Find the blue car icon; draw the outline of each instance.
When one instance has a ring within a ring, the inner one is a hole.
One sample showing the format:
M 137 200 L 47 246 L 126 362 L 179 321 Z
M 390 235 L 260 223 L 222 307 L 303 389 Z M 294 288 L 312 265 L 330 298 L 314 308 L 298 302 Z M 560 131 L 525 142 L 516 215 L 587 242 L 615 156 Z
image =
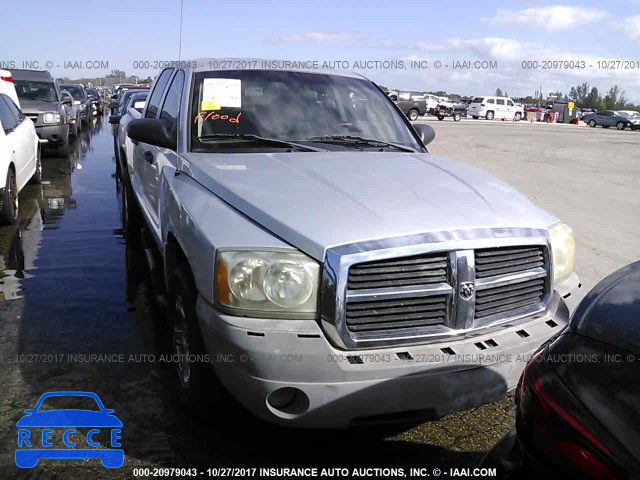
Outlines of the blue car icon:
M 26 414 L 17 422 L 18 432 L 18 447 L 15 452 L 15 464 L 21 468 L 34 468 L 40 459 L 80 459 L 99 458 L 105 468 L 120 468 L 124 462 L 124 453 L 120 446 L 120 438 L 122 423 L 114 414 L 114 410 L 105 408 L 97 395 L 91 392 L 75 391 L 46 392 L 40 398 L 33 409 L 24 410 Z M 52 397 L 89 397 L 95 400 L 99 410 L 68 409 L 40 410 L 44 401 Z M 110 429 L 110 441 L 109 448 L 105 448 L 93 436 L 100 434 L 100 429 Z M 66 448 L 53 448 L 52 438 L 54 430 L 63 430 L 62 439 Z M 79 427 L 91 427 L 86 436 L 75 430 Z M 33 428 L 42 428 L 41 438 L 34 433 Z M 75 447 L 85 439 L 88 448 Z

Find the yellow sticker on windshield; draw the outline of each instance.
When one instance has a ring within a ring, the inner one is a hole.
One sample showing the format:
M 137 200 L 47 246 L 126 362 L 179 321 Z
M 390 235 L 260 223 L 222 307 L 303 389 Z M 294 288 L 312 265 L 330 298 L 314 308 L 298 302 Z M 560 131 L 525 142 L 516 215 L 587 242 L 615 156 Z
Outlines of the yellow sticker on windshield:
M 218 102 L 210 101 L 202 101 L 201 103 L 200 110 L 203 111 L 211 111 L 220 110 L 221 108 L 220 104 Z

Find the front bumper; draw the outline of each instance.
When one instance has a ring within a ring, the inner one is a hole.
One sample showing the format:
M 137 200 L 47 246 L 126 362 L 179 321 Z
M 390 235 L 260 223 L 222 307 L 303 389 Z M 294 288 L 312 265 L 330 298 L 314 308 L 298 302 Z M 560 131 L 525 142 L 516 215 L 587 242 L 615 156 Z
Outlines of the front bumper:
M 210 360 L 218 377 L 226 388 L 236 399 L 257 416 L 272 423 L 305 428 L 343 428 L 356 424 L 376 423 L 397 420 L 433 419 L 502 399 L 506 392 L 514 388 L 531 354 L 544 342 L 563 328 L 582 296 L 578 279 L 574 274 L 554 295 L 546 314 L 475 333 L 474 337 L 450 339 L 429 344 L 350 351 L 338 350 L 330 344 L 315 320 L 280 320 L 237 317 L 223 314 L 200 296 L 197 303 L 198 318 Z M 282 388 L 295 389 L 289 405 L 282 406 L 282 395 L 277 403 L 268 401 L 270 394 Z
M 36 133 L 40 139 L 45 139 L 48 141 L 48 145 L 54 145 L 52 146 L 62 145 L 68 141 L 69 131 L 69 124 L 63 124 L 59 125 L 48 125 L 36 126 Z

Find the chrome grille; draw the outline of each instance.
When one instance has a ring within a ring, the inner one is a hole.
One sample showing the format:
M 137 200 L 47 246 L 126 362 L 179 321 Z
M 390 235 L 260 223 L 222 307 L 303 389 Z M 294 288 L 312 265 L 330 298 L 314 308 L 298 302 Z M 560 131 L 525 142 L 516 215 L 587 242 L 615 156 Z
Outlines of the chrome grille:
M 346 322 L 349 330 L 353 332 L 421 327 L 445 323 L 447 304 L 447 296 L 443 295 L 436 296 L 407 298 L 386 300 L 358 302 L 349 302 L 346 307 Z
M 447 281 L 447 253 L 423 255 L 398 259 L 369 262 L 355 265 L 349 269 L 347 289 L 351 290 L 405 286 L 411 286 L 443 283 Z
M 384 240 L 339 246 L 327 250 L 323 272 L 323 283 L 321 297 L 321 318 L 325 330 L 336 346 L 348 349 L 400 345 L 447 338 L 451 336 L 522 319 L 545 312 L 551 298 L 550 265 L 548 234 L 545 230 L 524 229 L 496 230 L 445 232 L 406 237 L 406 244 L 398 246 L 398 239 Z

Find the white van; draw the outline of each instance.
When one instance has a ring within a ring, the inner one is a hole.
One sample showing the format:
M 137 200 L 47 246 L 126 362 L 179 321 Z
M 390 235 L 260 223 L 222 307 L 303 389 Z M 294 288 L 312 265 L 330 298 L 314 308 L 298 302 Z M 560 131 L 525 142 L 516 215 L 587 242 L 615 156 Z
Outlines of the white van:
M 468 114 L 474 119 L 481 117 L 491 120 L 495 118 L 501 120 L 501 119 L 512 120 L 515 118 L 519 121 L 524 115 L 524 111 L 522 106 L 517 106 L 511 98 L 507 97 L 486 96 L 484 97 L 475 97 L 471 103 L 468 110 Z
M 10 97 L 19 109 L 21 107 L 13 81 L 12 74 L 11 72 L 6 70 L 0 69 L 0 94 L 4 94 Z

